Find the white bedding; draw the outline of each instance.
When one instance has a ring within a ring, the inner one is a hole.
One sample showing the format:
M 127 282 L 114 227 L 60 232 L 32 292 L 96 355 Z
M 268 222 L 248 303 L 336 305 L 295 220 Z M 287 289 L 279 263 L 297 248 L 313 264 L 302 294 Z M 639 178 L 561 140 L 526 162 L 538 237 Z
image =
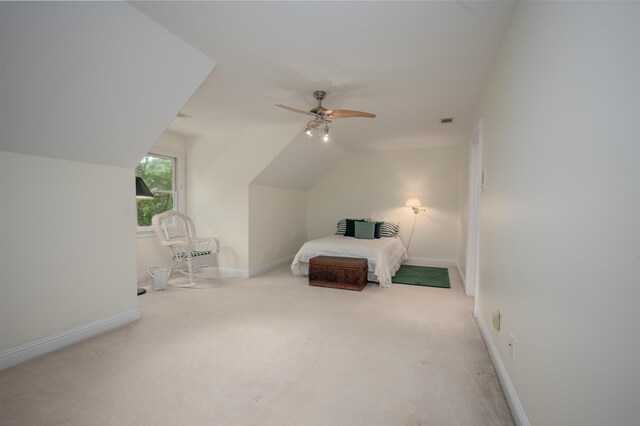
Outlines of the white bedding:
M 306 242 L 295 256 L 291 268 L 294 275 L 308 275 L 309 259 L 320 255 L 368 258 L 369 281 L 377 281 L 381 287 L 390 287 L 392 278 L 400 267 L 403 260 L 407 259 L 407 252 L 399 238 L 385 237 L 377 239 L 359 239 L 337 235 L 332 235 Z

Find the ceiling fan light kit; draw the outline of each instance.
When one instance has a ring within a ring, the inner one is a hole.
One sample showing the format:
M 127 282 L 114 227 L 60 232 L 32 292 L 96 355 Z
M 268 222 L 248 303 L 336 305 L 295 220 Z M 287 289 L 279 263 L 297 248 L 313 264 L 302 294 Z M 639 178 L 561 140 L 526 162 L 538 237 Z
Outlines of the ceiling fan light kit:
M 290 111 L 312 116 L 315 118 L 308 122 L 305 128 L 305 133 L 309 138 L 316 134 L 325 142 L 329 142 L 329 134 L 331 119 L 360 117 L 367 118 L 374 118 L 377 116 L 371 113 L 351 110 L 331 110 L 323 107 L 322 102 L 326 96 L 326 92 L 319 90 L 313 93 L 314 97 L 318 102 L 317 106 L 308 112 L 280 104 L 275 105 L 279 107 Z

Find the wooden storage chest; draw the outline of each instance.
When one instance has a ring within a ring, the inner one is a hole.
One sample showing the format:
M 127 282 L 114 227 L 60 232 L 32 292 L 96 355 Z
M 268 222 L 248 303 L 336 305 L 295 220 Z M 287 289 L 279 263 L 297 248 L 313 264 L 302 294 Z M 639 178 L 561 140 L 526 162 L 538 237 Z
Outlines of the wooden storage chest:
M 309 260 L 309 285 L 326 287 L 349 290 L 360 291 L 365 287 L 367 283 L 368 267 L 366 258 L 339 257 L 331 256 L 317 256 Z

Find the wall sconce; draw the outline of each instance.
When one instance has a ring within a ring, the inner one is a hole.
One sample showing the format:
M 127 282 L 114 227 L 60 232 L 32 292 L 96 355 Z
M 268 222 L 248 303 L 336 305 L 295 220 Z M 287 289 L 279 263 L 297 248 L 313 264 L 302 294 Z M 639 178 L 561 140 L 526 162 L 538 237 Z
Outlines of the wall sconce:
M 405 206 L 407 207 L 411 207 L 413 211 L 416 215 L 421 211 L 426 211 L 426 209 L 419 207 L 423 207 L 419 199 L 415 198 L 411 198 L 406 201 Z
M 417 219 L 417 216 L 420 211 L 426 211 L 426 209 L 422 208 L 422 204 L 418 198 L 411 198 L 406 201 L 405 206 L 412 208 L 414 214 L 415 214 L 414 218 L 414 222 L 411 231 L 406 249 L 408 254 L 411 243 L 412 237 L 414 232 Z

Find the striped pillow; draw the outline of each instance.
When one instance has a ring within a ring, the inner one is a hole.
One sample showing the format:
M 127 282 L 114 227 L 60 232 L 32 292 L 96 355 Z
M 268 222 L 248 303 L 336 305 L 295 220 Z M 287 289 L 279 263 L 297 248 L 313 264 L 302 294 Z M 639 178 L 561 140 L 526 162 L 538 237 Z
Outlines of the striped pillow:
M 384 222 L 381 227 L 380 233 L 381 237 L 397 237 L 399 232 L 399 225 L 393 223 L 385 222 Z
M 341 219 L 337 224 L 337 230 L 335 234 L 338 235 L 344 235 L 346 231 L 346 219 Z

